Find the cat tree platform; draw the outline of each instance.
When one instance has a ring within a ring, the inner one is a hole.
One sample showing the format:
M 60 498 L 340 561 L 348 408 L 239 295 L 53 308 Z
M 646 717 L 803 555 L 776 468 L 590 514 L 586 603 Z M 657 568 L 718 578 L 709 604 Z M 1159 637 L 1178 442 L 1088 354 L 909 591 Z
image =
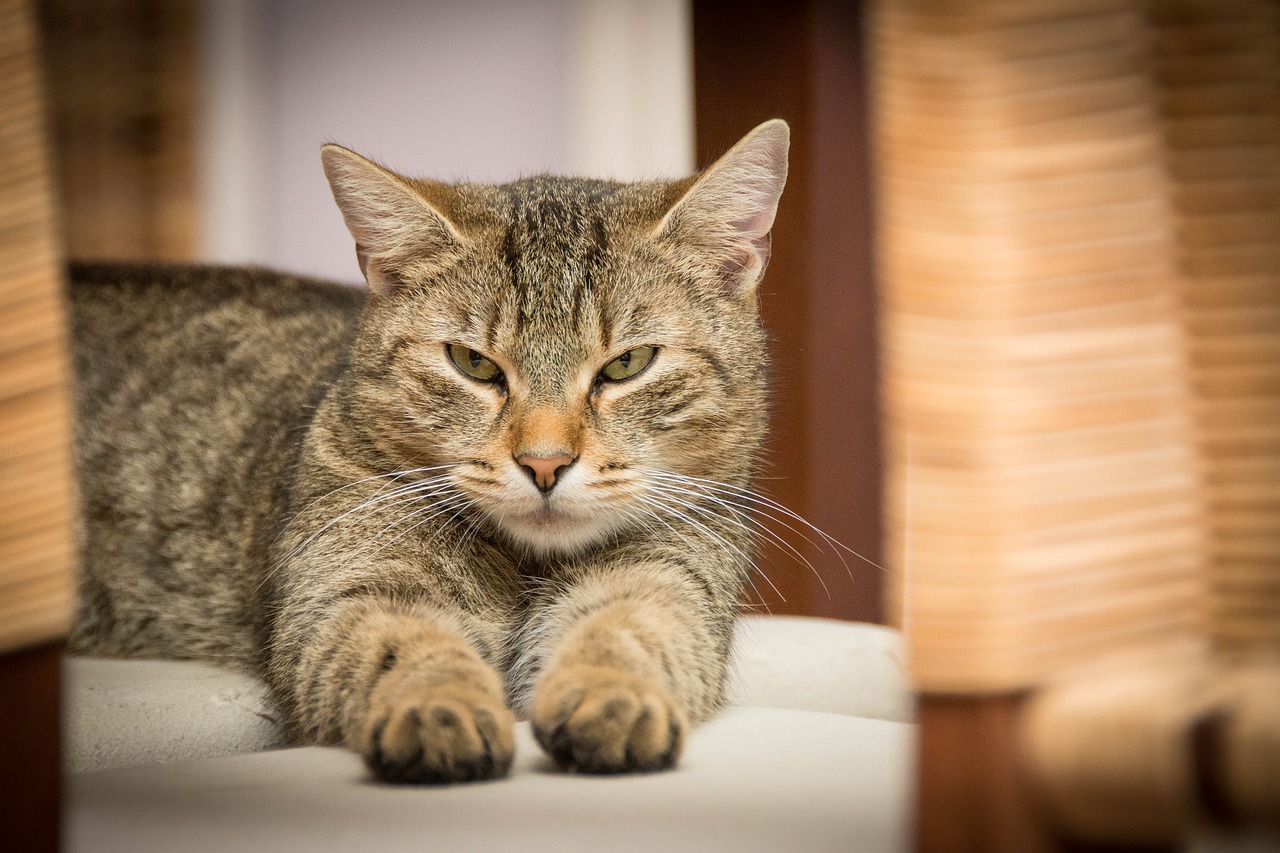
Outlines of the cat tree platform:
M 262 686 L 252 679 L 193 663 L 73 660 L 67 663 L 67 804 L 63 843 L 67 851 L 203 850 L 558 851 L 721 850 L 750 851 L 905 851 L 909 821 L 908 793 L 914 742 L 910 700 L 898 634 L 882 627 L 809 618 L 752 616 L 741 620 L 735 641 L 731 705 L 720 717 L 693 731 L 680 767 L 668 773 L 603 778 L 561 773 L 540 752 L 526 722 L 517 727 L 517 757 L 509 779 L 439 788 L 389 786 L 371 781 L 356 754 L 333 748 L 286 748 Z

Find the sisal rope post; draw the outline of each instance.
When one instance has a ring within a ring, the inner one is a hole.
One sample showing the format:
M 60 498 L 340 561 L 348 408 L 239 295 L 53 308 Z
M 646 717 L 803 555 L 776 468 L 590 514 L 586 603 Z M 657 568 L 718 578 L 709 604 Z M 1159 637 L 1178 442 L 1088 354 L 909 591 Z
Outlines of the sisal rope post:
M 73 492 L 68 350 L 57 227 L 46 142 L 34 23 L 29 3 L 5 0 L 0 5 L 0 151 L 4 157 L 0 176 L 0 506 L 0 653 L 25 648 L 61 638 L 67 632 L 73 603 Z
M 874 10 L 879 252 L 884 308 L 890 557 L 895 571 L 893 608 L 902 614 L 916 683 L 925 696 L 1032 696 L 1021 712 L 1021 771 L 1064 832 L 1093 840 L 1172 844 L 1203 823 L 1280 822 L 1275 768 L 1280 765 L 1280 170 L 1276 7 L 1264 0 L 1129 2 L 1108 0 L 884 0 Z
M 1125 0 L 982 2 L 890 1 L 879 5 L 877 43 L 879 255 L 884 311 L 892 553 L 915 678 L 924 692 L 989 692 L 1025 689 L 1059 677 L 1117 648 L 1156 646 L 1201 635 L 1205 626 L 1202 505 L 1171 209 L 1151 56 L 1152 40 L 1141 3 Z
M 1151 6 L 1155 26 L 1157 63 L 1178 242 L 1178 262 L 1187 314 L 1197 424 L 1203 451 L 1210 537 L 1209 562 L 1213 596 L 1212 635 L 1222 651 L 1280 650 L 1280 7 L 1266 0 L 1168 0 Z

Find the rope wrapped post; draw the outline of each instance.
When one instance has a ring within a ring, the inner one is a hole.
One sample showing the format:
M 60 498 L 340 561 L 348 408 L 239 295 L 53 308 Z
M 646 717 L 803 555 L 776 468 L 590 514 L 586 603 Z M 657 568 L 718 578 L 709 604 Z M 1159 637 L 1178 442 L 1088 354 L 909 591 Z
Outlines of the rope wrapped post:
M 884 289 L 887 404 L 893 545 L 916 679 L 928 691 L 1015 691 L 1039 684 L 1119 645 L 1155 645 L 1204 632 L 1202 511 L 1171 215 L 1148 27 L 1139 2 L 916 2 L 882 4 L 877 58 L 880 268 Z
M 1114 674 L 1099 674 L 1042 690 L 1028 714 L 1025 739 L 1041 784 L 1063 823 L 1081 835 L 1134 841 L 1187 836 L 1198 827 L 1280 825 L 1280 8 L 1265 0 L 1170 0 L 1149 6 L 1176 246 L 1179 294 L 1184 306 L 1196 439 L 1202 466 L 1208 544 L 1204 566 L 1210 612 L 1205 634 L 1211 654 L 1160 662 Z
M 1168 0 L 1152 5 L 1157 47 L 1156 55 L 1178 243 L 1177 258 L 1187 312 L 1196 419 L 1203 451 L 1210 539 L 1209 574 L 1213 594 L 1212 631 L 1216 648 L 1228 654 L 1280 653 L 1280 6 L 1266 0 Z
M 0 721 L 0 825 L 10 849 L 56 851 L 60 824 L 59 681 L 61 640 L 69 626 L 73 595 L 73 490 L 71 473 L 69 367 L 62 295 L 60 250 L 46 139 L 35 22 L 30 4 L 24 0 L 0 0 L 0 186 Z
M 922 697 L 921 849 L 1053 849 L 1062 834 L 1107 843 L 1174 844 L 1201 827 L 1280 826 L 1280 280 L 1280 9 L 1266 0 L 1083 0 L 883 0 L 877 8 L 875 78 L 890 481 L 888 517 L 897 596 Z
M 5 158 L 0 174 L 0 484 L 0 653 L 45 643 L 64 637 L 70 622 L 74 587 L 72 576 L 74 503 L 71 450 L 70 375 L 60 253 L 39 78 L 34 21 L 28 3 L 5 0 L 0 7 L 0 93 L 0 148 Z
M 882 284 L 889 487 L 887 531 L 914 676 L 922 695 L 921 850 L 1026 850 L 1056 846 L 1036 808 L 1020 738 L 1025 697 L 1043 685 L 1073 679 L 1118 654 L 1199 659 L 1206 645 L 1205 523 L 1187 344 L 1153 32 L 1146 4 L 1132 0 L 883 0 L 875 9 L 874 63 L 880 276 Z M 976 720 L 998 713 L 1002 722 L 950 740 L 956 752 L 936 752 L 938 714 L 959 704 Z M 1160 830 L 1144 837 L 1160 843 L 1177 833 Z M 948 773 L 945 768 L 967 762 L 975 773 Z

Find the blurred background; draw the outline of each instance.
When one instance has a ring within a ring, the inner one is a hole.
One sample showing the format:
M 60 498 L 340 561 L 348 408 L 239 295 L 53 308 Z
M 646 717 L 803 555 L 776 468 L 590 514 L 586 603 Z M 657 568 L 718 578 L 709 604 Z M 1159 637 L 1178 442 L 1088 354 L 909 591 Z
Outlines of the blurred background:
M 404 173 L 448 180 L 503 181 L 542 171 L 629 179 L 684 175 L 711 162 L 760 121 L 781 116 L 793 126 L 791 173 L 774 234 L 774 255 L 761 297 L 776 359 L 771 463 L 760 489 L 867 559 L 838 551 L 793 520 L 773 526 L 788 546 L 765 549 L 755 606 L 772 611 L 881 621 L 880 475 L 873 296 L 869 263 L 869 227 L 859 3 L 820 0 L 785 4 L 699 0 L 130 0 L 39 0 L 38 7 L 66 249 L 69 257 L 252 263 L 354 283 L 361 280 L 352 245 L 323 178 L 318 153 L 323 142 L 339 142 Z
M 683 0 L 589 3 L 572 0 L 375 0 L 363 4 L 330 0 L 172 0 L 168 2 L 47 0 L 41 4 L 49 71 L 57 97 L 57 136 L 67 181 L 65 199 L 73 215 L 71 250 L 76 255 L 191 258 L 226 263 L 256 263 L 353 282 L 361 280 L 349 240 L 319 168 L 319 146 L 333 140 L 401 170 L 447 180 L 503 181 L 538 172 L 597 174 L 626 178 L 688 174 L 693 168 L 691 9 Z

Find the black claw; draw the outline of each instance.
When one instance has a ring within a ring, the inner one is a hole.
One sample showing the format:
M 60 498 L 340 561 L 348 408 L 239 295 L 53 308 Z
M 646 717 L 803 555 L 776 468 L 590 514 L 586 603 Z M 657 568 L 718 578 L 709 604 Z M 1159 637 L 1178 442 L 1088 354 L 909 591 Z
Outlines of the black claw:
M 372 736 L 373 749 L 371 754 L 365 757 L 367 766 L 376 773 L 376 768 L 383 764 L 383 759 L 381 747 L 381 738 L 387 722 L 387 718 L 383 718 L 375 725 Z
M 394 780 L 411 780 L 420 772 L 420 768 L 424 767 L 423 760 L 424 756 L 423 749 L 419 746 L 412 755 L 402 761 L 393 762 L 386 765 Z
M 479 769 L 482 776 L 488 776 L 493 775 L 496 763 L 490 740 L 479 720 L 479 715 L 477 715 L 477 721 L 476 730 L 481 740 L 483 747 L 483 752 L 481 756 L 478 760 Z
M 658 765 L 655 769 L 665 769 L 674 766 L 677 755 L 677 747 L 681 737 L 682 729 L 678 724 L 671 724 L 669 727 L 668 745 L 660 757 Z
M 572 767 L 573 761 L 573 752 L 567 729 L 567 723 L 561 722 L 549 734 L 540 728 L 537 733 L 539 742 L 543 747 L 560 766 L 567 769 Z
M 637 718 L 632 728 L 631 735 L 628 740 L 627 748 L 624 754 L 624 766 L 627 768 L 642 768 L 642 763 L 635 754 L 634 750 L 636 733 L 649 719 L 652 715 L 652 711 L 646 706 Z
M 483 753 L 469 760 L 454 762 L 443 768 L 429 766 L 425 761 L 424 749 L 420 741 L 413 755 L 401 760 L 388 760 L 383 752 L 381 739 L 389 720 L 383 719 L 375 726 L 372 751 L 364 760 L 375 779 L 389 783 L 435 785 L 486 780 L 505 775 L 510 765 L 509 757 L 500 761 L 494 756 L 492 742 L 483 725 L 486 718 L 490 727 L 497 725 L 490 713 L 482 717 L 478 714 L 475 726 L 484 746 Z M 451 711 L 441 714 L 438 709 L 432 715 L 444 726 L 461 724 L 461 718 Z M 423 722 L 417 710 L 410 710 L 411 714 L 420 730 Z

